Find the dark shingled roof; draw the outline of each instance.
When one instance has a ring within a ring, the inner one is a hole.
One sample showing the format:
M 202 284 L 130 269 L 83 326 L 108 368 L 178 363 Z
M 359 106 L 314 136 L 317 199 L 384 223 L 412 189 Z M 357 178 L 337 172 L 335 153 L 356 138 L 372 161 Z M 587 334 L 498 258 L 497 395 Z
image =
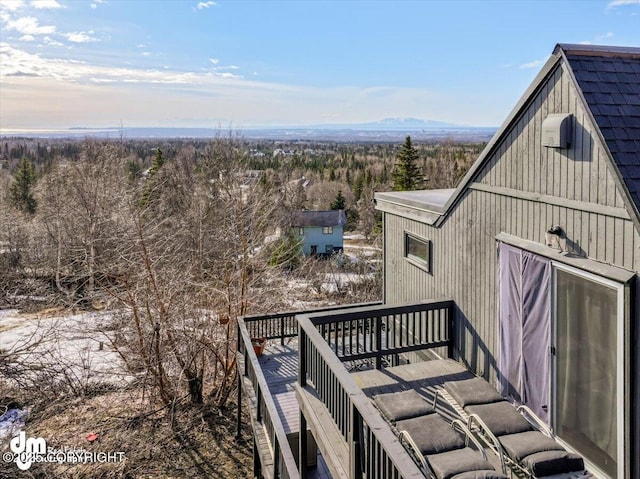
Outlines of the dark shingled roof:
M 622 47 L 599 47 L 579 45 L 561 45 L 557 46 L 562 49 L 588 107 L 592 114 L 635 205 L 640 211 L 640 48 Z
M 344 226 L 346 223 L 346 217 L 343 210 L 333 210 L 329 211 L 298 211 L 293 214 L 291 225 L 294 227 L 323 227 Z

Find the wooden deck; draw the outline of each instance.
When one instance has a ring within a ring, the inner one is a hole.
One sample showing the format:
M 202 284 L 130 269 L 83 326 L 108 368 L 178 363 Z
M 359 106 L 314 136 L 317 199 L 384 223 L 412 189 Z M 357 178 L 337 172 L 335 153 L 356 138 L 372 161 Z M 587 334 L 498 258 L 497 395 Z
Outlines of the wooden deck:
M 375 373 L 383 368 L 398 364 L 404 354 L 443 348 L 452 349 L 453 325 L 453 302 L 448 298 L 403 305 L 386 306 L 380 304 L 352 305 L 301 313 L 286 312 L 263 316 L 248 317 L 238 321 L 238 341 L 237 364 L 244 403 L 249 405 L 254 437 L 254 476 L 270 478 L 329 477 L 346 479 L 361 477 L 400 477 L 416 479 L 424 476 L 418 466 L 394 436 L 392 431 L 354 380 L 356 374 Z M 305 462 L 313 467 L 297 471 L 298 438 L 306 445 Z M 255 356 L 251 338 L 267 338 L 267 348 L 259 358 Z M 302 417 L 306 428 L 311 434 L 300 434 Z M 238 431 L 242 420 L 242 412 L 238 408 Z M 323 456 L 316 453 L 315 444 Z
M 297 338 L 288 338 L 284 345 L 276 341 L 269 342 L 263 355 L 258 358 L 259 363 L 276 407 L 280 420 L 287 435 L 299 433 L 300 429 L 300 411 L 295 392 L 295 384 L 297 380 L 298 358 L 298 345 Z M 310 468 L 307 472 L 307 479 L 328 479 L 332 478 L 326 463 L 320 452 L 317 453 L 316 468 Z
M 357 371 L 352 374 L 356 383 L 368 397 L 372 398 L 376 394 L 395 392 L 411 388 L 421 393 L 427 400 L 432 401 L 437 390 L 441 391 L 445 382 L 469 379 L 475 377 L 462 364 L 450 359 L 437 359 L 433 360 L 396 366 L 378 370 Z M 437 411 L 449 420 L 460 418 L 460 412 L 455 409 L 446 400 L 439 400 L 437 404 Z
M 437 389 L 441 395 L 444 382 L 468 379 L 474 376 L 462 364 L 449 359 L 437 359 L 423 362 L 390 367 L 379 370 L 373 368 L 362 370 L 358 367 L 351 369 L 351 374 L 357 384 L 370 399 L 377 394 L 392 392 L 413 388 L 425 396 L 428 400 L 432 400 Z M 282 424 L 287 434 L 299 432 L 299 414 L 300 408 L 295 393 L 295 385 L 297 380 L 298 344 L 297 338 L 291 338 L 284 346 L 275 341 L 268 345 L 264 353 L 258 360 L 272 396 Z M 461 416 L 461 411 L 454 409 L 450 402 L 440 399 L 437 405 L 438 412 L 450 421 Z M 318 467 L 309 471 L 309 477 L 314 478 L 331 477 L 323 457 L 318 453 Z
M 299 407 L 295 394 L 295 384 L 297 377 L 297 339 L 288 340 L 290 344 L 281 345 L 275 341 L 267 346 L 263 355 L 257 359 L 260 365 L 286 434 L 298 433 L 300 428 L 299 419 Z M 260 427 L 255 417 L 255 411 L 257 407 L 257 399 L 251 381 L 247 378 L 243 378 L 243 389 L 250 410 L 254 435 L 259 451 L 271 451 L 273 447 L 262 427 Z M 328 479 L 332 478 L 326 463 L 320 452 L 317 453 L 316 468 L 310 468 L 307 472 L 307 479 Z M 263 472 L 268 479 L 272 476 L 268 473 L 273 462 L 268 454 L 262 454 Z
M 285 346 L 275 341 L 269 343 L 263 355 L 258 358 L 262 371 L 277 409 L 286 434 L 299 432 L 299 409 L 295 394 L 295 383 L 297 379 L 298 357 L 297 339 L 291 338 Z
M 451 359 L 438 359 L 427 361 L 397 366 L 379 370 L 363 371 L 352 373 L 356 383 L 370 399 L 377 394 L 395 392 L 413 388 L 430 401 L 434 398 L 436 391 L 443 397 L 438 398 L 436 411 L 450 422 L 455 419 L 462 419 L 465 423 L 468 416 L 461 408 L 453 406 L 451 401 L 446 398 L 447 393 L 443 388 L 445 382 L 469 379 L 475 376 L 461 364 Z M 497 470 L 501 470 L 500 459 L 489 449 L 484 449 L 488 459 Z M 513 473 L 512 477 L 519 477 Z

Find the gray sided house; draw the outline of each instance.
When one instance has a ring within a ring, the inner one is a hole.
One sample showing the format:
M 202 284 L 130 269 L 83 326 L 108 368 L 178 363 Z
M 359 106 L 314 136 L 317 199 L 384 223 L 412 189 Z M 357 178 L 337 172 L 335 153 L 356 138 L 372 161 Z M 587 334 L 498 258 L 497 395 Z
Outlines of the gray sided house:
M 343 230 L 346 223 L 346 217 L 343 210 L 331 210 L 329 211 L 299 211 L 294 213 L 291 222 L 293 229 L 294 236 L 301 241 L 304 256 L 327 256 L 343 250 Z
M 345 479 L 513 477 L 640 479 L 640 48 L 558 44 L 546 64 L 456 189 L 376 193 L 376 208 L 383 213 L 384 253 L 383 302 L 246 317 L 238 320 L 238 391 L 248 408 L 254 435 L 254 476 L 272 478 L 332 477 Z M 488 440 L 477 446 L 492 462 L 482 460 L 457 433 Z M 260 357 L 254 353 L 252 338 L 266 338 L 268 345 Z M 523 420 L 511 403 L 525 411 L 531 421 Z M 243 416 L 238 406 L 238 432 Z
M 551 57 L 456 190 L 380 193 L 376 195 L 377 208 L 384 213 L 384 303 L 404 303 L 428 298 L 451 297 L 455 302 L 455 356 L 476 373 L 490 380 L 505 395 L 529 406 L 553 427 L 559 438 L 584 456 L 592 469 L 604 477 L 640 477 L 640 392 L 640 340 L 638 271 L 640 260 L 640 49 L 558 44 Z

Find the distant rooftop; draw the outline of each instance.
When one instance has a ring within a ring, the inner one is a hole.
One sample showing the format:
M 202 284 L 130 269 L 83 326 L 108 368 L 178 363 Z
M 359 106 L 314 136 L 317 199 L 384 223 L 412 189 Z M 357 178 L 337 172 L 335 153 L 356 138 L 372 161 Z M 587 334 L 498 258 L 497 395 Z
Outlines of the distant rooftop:
M 343 210 L 330 210 L 328 211 L 298 211 L 294 213 L 291 222 L 292 226 L 297 227 L 315 227 L 344 226 L 346 223 L 346 217 Z

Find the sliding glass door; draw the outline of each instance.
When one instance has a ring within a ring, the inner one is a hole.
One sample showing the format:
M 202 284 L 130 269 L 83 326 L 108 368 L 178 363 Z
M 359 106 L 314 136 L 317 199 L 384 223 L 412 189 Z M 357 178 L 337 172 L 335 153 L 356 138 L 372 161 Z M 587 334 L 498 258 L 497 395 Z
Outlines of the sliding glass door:
M 624 475 L 624 336 L 624 285 L 512 246 L 501 243 L 499 247 L 498 277 L 499 309 L 497 370 L 499 391 L 516 403 L 528 405 L 541 419 L 552 426 L 558 438 L 585 458 L 589 469 L 599 471 L 598 477 L 622 479 Z
M 623 293 L 621 285 L 554 263 L 553 268 L 555 299 L 555 312 L 554 316 L 555 334 L 554 348 L 555 354 L 553 390 L 554 394 L 553 423 L 556 435 L 609 477 L 619 478 L 618 466 L 621 460 L 622 426 L 622 297 Z

